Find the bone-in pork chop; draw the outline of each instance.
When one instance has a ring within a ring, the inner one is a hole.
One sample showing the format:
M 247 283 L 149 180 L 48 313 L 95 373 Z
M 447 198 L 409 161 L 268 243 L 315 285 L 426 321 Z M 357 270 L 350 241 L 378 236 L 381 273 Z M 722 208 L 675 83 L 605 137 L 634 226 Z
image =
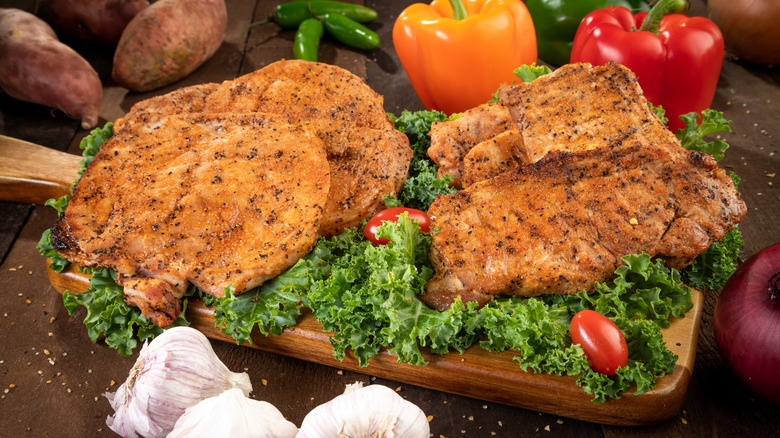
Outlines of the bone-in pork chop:
M 311 250 L 317 238 L 317 232 L 329 189 L 329 170 L 324 146 L 319 139 L 300 126 L 277 116 L 257 113 L 233 114 L 196 114 L 139 117 L 134 119 L 132 128 L 119 129 L 102 147 L 81 178 L 64 213 L 52 229 L 52 239 L 59 252 L 69 260 L 88 267 L 111 267 L 118 273 L 118 283 L 124 287 L 125 300 L 139 307 L 151 321 L 163 327 L 168 325 L 180 314 L 180 299 L 190 282 L 212 296 L 223 296 L 223 289 L 231 285 L 240 293 L 278 275 Z
M 632 143 L 571 153 L 553 152 L 540 161 L 475 184 L 455 194 L 438 197 L 428 212 L 432 228 L 441 227 L 433 236 L 430 257 L 436 272 L 426 286 L 422 300 L 436 309 L 448 308 L 456 298 L 483 304 L 498 295 L 533 296 L 543 294 L 572 294 L 582 290 L 591 290 L 595 283 L 608 280 L 624 255 L 644 252 L 667 261 L 667 266 L 678 268 L 685 266 L 737 224 L 747 211 L 731 180 L 711 156 L 686 150 L 678 145 Z
M 413 153 L 404 134 L 394 129 L 394 125 L 385 112 L 382 97 L 365 84 L 363 80 L 343 69 L 327 64 L 291 60 L 276 62 L 261 69 L 224 83 L 206 97 L 205 110 L 219 112 L 266 112 L 285 117 L 292 123 L 301 122 L 324 142 L 331 171 L 331 189 L 321 222 L 320 235 L 327 236 L 338 234 L 384 208 L 383 195 L 397 195 L 404 185 Z

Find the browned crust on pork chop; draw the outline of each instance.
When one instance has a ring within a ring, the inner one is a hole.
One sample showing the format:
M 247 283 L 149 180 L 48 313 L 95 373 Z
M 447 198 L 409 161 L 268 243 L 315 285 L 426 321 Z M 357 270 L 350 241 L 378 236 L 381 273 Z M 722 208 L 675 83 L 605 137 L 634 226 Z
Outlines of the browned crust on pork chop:
M 464 112 L 454 120 L 442 122 L 433 122 L 430 133 L 431 144 L 427 151 L 428 155 L 438 167 L 438 178 L 451 174 L 453 187 L 460 189 L 464 187 L 461 177 L 463 168 L 463 159 L 470 150 L 478 144 L 494 137 L 514 127 L 508 108 L 498 103 L 487 103 Z
M 679 144 L 678 140 L 664 125 L 650 108 L 633 72 L 620 64 L 611 62 L 604 65 L 594 66 L 588 63 L 568 64 L 529 83 L 519 83 L 504 87 L 499 92 L 499 102 L 507 107 L 523 137 L 524 155 L 530 164 L 537 161 L 552 151 L 574 152 L 624 141 L 639 141 L 645 143 Z
M 651 110 L 633 73 L 622 65 L 611 63 L 597 67 L 587 63 L 564 65 L 553 72 L 526 83 L 522 82 L 502 87 L 498 94 L 498 102 L 483 105 L 464 112 L 459 119 L 434 124 L 431 131 L 431 146 L 427 152 L 439 167 L 439 174 L 453 174 L 453 186 L 461 188 L 536 161 L 553 151 L 575 152 L 609 145 L 618 142 L 630 142 L 680 144 L 677 139 Z

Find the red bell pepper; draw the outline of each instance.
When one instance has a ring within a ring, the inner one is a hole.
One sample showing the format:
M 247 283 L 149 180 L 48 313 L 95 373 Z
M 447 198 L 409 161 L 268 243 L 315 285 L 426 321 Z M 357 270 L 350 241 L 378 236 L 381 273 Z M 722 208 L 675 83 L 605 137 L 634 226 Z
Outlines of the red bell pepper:
M 574 39 L 570 62 L 588 62 L 597 66 L 612 61 L 625 65 L 635 73 L 647 99 L 656 106 L 660 105 L 665 109 L 669 128 L 674 132 L 686 125 L 679 117 L 693 111 L 700 113 L 711 106 L 722 66 L 724 55 L 724 40 L 718 27 L 709 19 L 702 17 L 689 17 L 680 13 L 689 7 L 687 0 L 661 0 L 647 13 L 632 14 L 630 10 L 623 7 L 610 7 L 594 11 L 585 17 L 579 27 Z

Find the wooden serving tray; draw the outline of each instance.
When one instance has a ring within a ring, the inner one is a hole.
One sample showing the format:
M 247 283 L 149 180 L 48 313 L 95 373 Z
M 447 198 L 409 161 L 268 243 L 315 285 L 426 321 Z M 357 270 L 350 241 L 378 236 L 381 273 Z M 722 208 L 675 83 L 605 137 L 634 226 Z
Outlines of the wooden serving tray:
M 693 370 L 703 298 L 701 292 L 693 291 L 693 309 L 682 318 L 674 320 L 663 333 L 668 348 L 678 356 L 677 367 L 673 372 L 659 379 L 656 388 L 640 396 L 625 392 L 621 398 L 598 404 L 576 384 L 576 378 L 524 372 L 513 358 L 517 354 L 511 351 L 500 353 L 489 352 L 476 345 L 461 354 L 454 352 L 443 355 L 424 354 L 428 366 L 415 366 L 397 362 L 397 358 L 385 350 L 369 361 L 369 367 L 360 367 L 354 357 L 347 355 L 342 362 L 333 357 L 329 336 L 309 312 L 302 315 L 297 325 L 289 328 L 277 336 L 264 336 L 256 331 L 246 346 L 313 362 L 460 395 L 598 423 L 618 425 L 645 425 L 659 423 L 676 415 L 681 408 Z M 41 204 L 50 198 L 57 198 L 67 193 L 80 168 L 81 157 L 0 135 L 0 200 Z M 190 299 L 185 315 L 193 327 L 213 339 L 236 343 L 214 326 L 213 312 L 200 300 Z M 73 267 L 60 274 L 48 269 L 50 281 L 58 291 L 84 292 L 89 284 L 89 277 Z
M 680 411 L 693 370 L 703 298 L 701 292 L 693 290 L 693 308 L 682 318 L 673 320 L 669 328 L 662 330 L 667 347 L 678 356 L 677 366 L 673 372 L 659 379 L 656 388 L 639 396 L 626 392 L 621 398 L 598 404 L 576 384 L 576 377 L 564 377 L 523 371 L 513 357 L 518 354 L 510 351 L 499 353 L 488 352 L 477 345 L 471 347 L 462 354 L 455 352 L 442 355 L 424 353 L 428 366 L 416 366 L 397 362 L 397 357 L 386 351 L 369 360 L 369 367 L 360 367 L 356 359 L 348 354 L 342 362 L 334 358 L 328 334 L 310 313 L 304 313 L 296 326 L 287 328 L 279 336 L 265 336 L 254 330 L 251 343 L 242 344 L 245 346 L 330 366 L 446 392 L 577 419 L 612 425 L 647 425 L 662 422 L 674 416 Z M 215 325 L 212 309 L 205 306 L 201 299 L 189 299 L 186 311 L 186 318 L 192 326 L 213 339 L 235 343 L 234 339 L 222 333 Z M 61 274 L 48 269 L 50 281 L 58 291 L 84 292 L 89 284 L 89 277 L 72 266 Z

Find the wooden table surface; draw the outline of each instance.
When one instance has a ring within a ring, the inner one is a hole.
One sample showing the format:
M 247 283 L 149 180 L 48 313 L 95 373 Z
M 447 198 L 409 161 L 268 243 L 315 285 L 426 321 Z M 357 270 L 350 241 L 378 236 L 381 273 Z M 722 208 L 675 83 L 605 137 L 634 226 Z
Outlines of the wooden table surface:
M 137 356 L 123 357 L 107 346 L 90 342 L 82 322 L 83 311 L 70 318 L 46 275 L 45 262 L 34 248 L 42 232 L 53 224 L 56 215 L 52 208 L 0 201 L 0 433 L 1 437 L 42 436 L 74 437 L 115 436 L 104 423 L 112 411 L 103 393 L 115 390 L 126 377 Z M 246 371 L 254 384 L 253 397 L 271 402 L 298 426 L 308 411 L 342 392 L 345 385 L 356 381 L 386 384 L 430 414 L 432 436 L 507 437 L 540 436 L 558 437 L 717 436 L 778 436 L 780 432 L 780 408 L 757 399 L 732 376 L 717 353 L 712 334 L 712 312 L 718 293 L 706 293 L 693 376 L 681 412 L 668 421 L 654 426 L 632 427 L 608 426 L 470 399 L 212 340 L 215 351 L 232 371 Z M 741 192 L 750 210 L 740 227 L 744 236 L 743 259 L 780 240 L 780 187 L 780 145 L 780 70 L 726 59 L 712 106 L 733 121 L 732 132 L 722 137 L 732 145 L 722 165 L 742 176 Z M 256 27 L 247 35 L 242 32 L 247 24 L 266 16 L 277 1 L 227 0 L 229 21 L 224 43 L 215 56 L 192 75 L 171 86 L 146 94 L 130 93 L 110 80 L 112 50 L 62 38 L 92 63 L 105 83 L 100 125 L 123 115 L 136 101 L 186 85 L 230 79 L 292 55 L 292 33 L 271 25 Z M 369 85 L 385 96 L 385 110 L 395 113 L 423 109 L 412 89 L 394 51 L 391 38 L 392 21 L 409 1 L 364 1 L 379 12 L 379 21 L 370 25 L 381 36 L 382 48 L 367 54 L 324 41 L 319 60 L 339 65 L 366 79 Z M 79 154 L 78 143 L 86 133 L 62 112 L 0 96 L 0 134 Z M 33 12 L 35 0 L 5 0 L 2 7 L 16 7 Z M 695 0 L 690 15 L 706 15 L 706 8 L 702 0 Z

